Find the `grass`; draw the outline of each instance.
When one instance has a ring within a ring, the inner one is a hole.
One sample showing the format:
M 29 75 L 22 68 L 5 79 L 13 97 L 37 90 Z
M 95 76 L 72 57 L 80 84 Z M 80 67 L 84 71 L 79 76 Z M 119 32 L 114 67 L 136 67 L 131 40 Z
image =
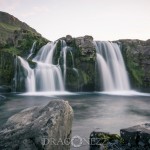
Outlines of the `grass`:
M 8 31 L 12 31 L 13 32 L 15 30 L 20 30 L 20 27 L 14 26 L 9 24 L 3 23 L 1 21 L 0 26 L 0 28 L 4 29 Z
M 1 51 L 6 52 L 13 55 L 19 55 L 20 53 L 20 51 L 14 47 L 8 47 L 10 48 L 5 48 L 1 49 Z

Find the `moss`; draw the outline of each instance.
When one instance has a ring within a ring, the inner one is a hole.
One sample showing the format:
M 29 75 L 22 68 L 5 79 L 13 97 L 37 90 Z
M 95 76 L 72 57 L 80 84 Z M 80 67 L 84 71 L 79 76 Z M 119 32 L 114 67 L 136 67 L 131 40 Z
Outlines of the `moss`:
M 140 68 L 140 66 L 136 63 L 131 60 L 129 60 L 127 65 L 128 65 L 133 81 L 134 79 L 135 84 L 141 86 L 143 83 L 142 78 L 143 80 L 144 73 L 142 68 Z
M 124 140 L 117 134 L 111 134 L 103 132 L 92 132 L 90 136 L 90 148 L 93 149 L 100 149 L 102 148 L 104 150 L 109 150 L 107 149 L 112 150 L 117 148 L 118 150 L 120 146 L 124 144 Z
M 98 137 L 104 145 L 105 144 L 108 142 L 112 142 L 116 140 L 117 140 L 121 143 L 124 143 L 124 140 L 117 134 L 112 134 L 102 133 L 98 133 L 97 135 L 97 139 Z
M 0 51 L 5 52 L 11 54 L 14 56 L 15 55 L 19 55 L 20 53 L 20 52 L 17 48 L 13 47 L 8 47 L 10 48 L 4 48 Z
M 122 44 L 122 51 L 125 62 L 129 75 L 131 83 L 134 88 L 137 87 L 143 87 L 144 83 L 143 82 L 144 73 L 143 66 L 141 64 L 141 59 L 143 59 L 143 58 L 142 54 L 138 51 L 138 43 L 140 42 L 136 41 L 123 41 Z

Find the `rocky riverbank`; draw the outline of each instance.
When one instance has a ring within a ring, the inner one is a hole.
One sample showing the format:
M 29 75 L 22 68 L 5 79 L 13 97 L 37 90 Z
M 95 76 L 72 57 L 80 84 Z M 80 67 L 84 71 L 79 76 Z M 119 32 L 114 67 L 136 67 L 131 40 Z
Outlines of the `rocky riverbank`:
M 107 149 L 108 150 L 150 150 L 150 123 L 146 123 L 146 124 L 139 125 L 120 130 L 120 135 L 107 133 L 98 131 L 93 131 L 90 136 L 90 150 L 103 150 Z

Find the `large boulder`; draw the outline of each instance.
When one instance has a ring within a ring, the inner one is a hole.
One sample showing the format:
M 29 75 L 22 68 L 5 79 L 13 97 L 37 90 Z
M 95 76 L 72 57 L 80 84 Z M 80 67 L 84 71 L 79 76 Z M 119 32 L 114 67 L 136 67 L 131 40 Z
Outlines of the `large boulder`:
M 125 144 L 126 144 L 130 147 L 141 147 L 141 149 L 145 149 L 145 150 L 149 148 L 150 150 L 150 123 L 146 123 L 146 124 L 139 125 L 131 127 L 125 129 L 121 129 L 120 132 L 121 136 L 124 140 Z
M 8 120 L 5 125 L 1 128 L 0 133 L 0 149 L 7 150 L 60 150 L 69 150 L 70 148 L 70 143 L 68 139 L 70 139 L 71 135 L 71 131 L 72 123 L 73 113 L 72 109 L 68 103 L 68 102 L 61 100 L 51 100 L 46 106 L 42 106 L 38 107 L 38 106 L 26 109 L 8 119 Z

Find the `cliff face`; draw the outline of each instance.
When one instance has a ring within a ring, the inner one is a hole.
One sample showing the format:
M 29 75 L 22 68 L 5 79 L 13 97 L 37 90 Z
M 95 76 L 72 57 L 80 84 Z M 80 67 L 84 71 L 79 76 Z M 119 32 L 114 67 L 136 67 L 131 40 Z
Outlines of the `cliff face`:
M 0 85 L 11 85 L 12 80 L 14 73 L 14 59 L 16 55 L 19 55 L 23 57 L 27 57 L 27 55 L 28 55 L 33 43 L 36 41 L 36 47 L 35 51 L 39 50 L 40 48 L 48 42 L 48 40 L 44 38 L 35 30 L 19 20 L 13 16 L 9 14 L 4 12 L 0 12 Z
M 0 11 L 0 85 L 6 85 L 11 86 L 13 82 L 14 73 L 16 68 L 15 67 L 15 59 L 17 55 L 21 56 L 21 57 L 25 58 L 29 55 L 32 45 L 36 40 L 36 46 L 34 52 L 35 56 L 40 48 L 49 41 L 44 38 L 35 30 L 11 15 Z M 88 36 L 73 38 L 69 35 L 65 37 L 60 39 L 59 38 L 56 50 L 54 54 L 54 60 L 53 64 L 58 65 L 58 59 L 63 73 L 64 67 L 64 63 L 63 59 L 59 59 L 61 52 L 61 40 L 65 40 L 66 44 L 71 50 L 72 54 L 74 58 L 73 63 L 71 54 L 67 54 L 66 83 L 66 90 L 73 91 L 95 91 L 97 88 L 97 78 L 99 78 L 95 70 L 96 62 L 96 49 L 93 43 L 93 37 Z M 150 87 L 150 40 L 145 41 L 137 40 L 119 40 L 114 42 L 116 42 L 120 45 L 125 62 L 128 72 L 129 77 L 133 88 L 139 88 Z M 34 68 L 35 63 L 34 63 L 29 59 L 30 66 Z M 21 88 L 24 92 L 24 81 L 19 88 L 19 92 Z M 74 69 L 77 68 L 77 70 Z
M 94 91 L 95 89 L 95 80 L 96 76 L 95 71 L 96 55 L 96 51 L 95 47 L 93 43 L 93 37 L 87 35 L 83 37 L 73 38 L 69 35 L 67 35 L 67 36 L 58 40 L 57 49 L 55 52 L 54 56 L 54 60 L 55 60 L 54 64 L 57 64 L 59 60 L 59 63 L 62 70 L 64 69 L 64 62 L 62 58 L 59 59 L 60 55 L 61 53 L 61 40 L 64 40 L 66 43 L 67 47 L 71 50 L 72 56 L 68 53 L 66 56 L 67 62 L 66 67 L 67 65 L 66 72 L 66 80 L 65 84 L 66 90 L 71 91 Z M 73 55 L 73 59 L 72 61 L 72 57 Z
M 150 40 L 145 41 L 137 40 L 119 40 L 119 43 L 121 46 L 122 51 L 129 75 L 131 83 L 134 88 L 146 88 L 150 87 Z

